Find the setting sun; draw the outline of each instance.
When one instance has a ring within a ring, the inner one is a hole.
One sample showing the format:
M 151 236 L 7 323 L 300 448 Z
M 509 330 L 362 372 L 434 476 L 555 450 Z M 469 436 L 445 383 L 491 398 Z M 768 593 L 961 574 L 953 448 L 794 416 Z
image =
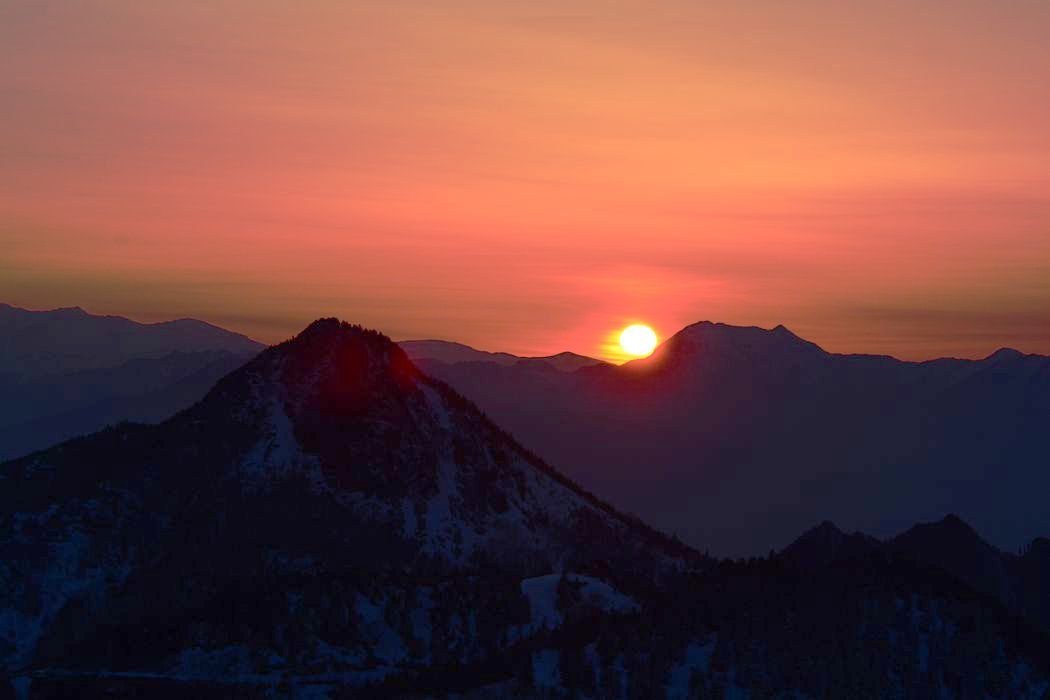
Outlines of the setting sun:
M 641 324 L 634 324 L 624 329 L 620 336 L 620 345 L 625 352 L 635 357 L 643 357 L 652 353 L 657 344 L 657 337 L 654 331 L 648 326 Z

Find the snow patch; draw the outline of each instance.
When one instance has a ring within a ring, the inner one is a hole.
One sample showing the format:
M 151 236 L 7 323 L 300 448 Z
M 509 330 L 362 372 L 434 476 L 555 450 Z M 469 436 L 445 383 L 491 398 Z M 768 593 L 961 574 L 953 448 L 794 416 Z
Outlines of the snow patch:
M 405 659 L 409 655 L 401 636 L 386 623 L 381 605 L 373 602 L 361 594 L 357 594 L 355 609 L 362 623 L 361 630 L 369 639 L 368 649 L 374 657 L 382 661 L 393 664 Z
M 247 492 L 264 491 L 272 482 L 299 473 L 307 478 L 314 493 L 328 492 L 329 488 L 325 479 L 318 459 L 314 456 L 304 453 L 295 435 L 294 427 L 279 397 L 272 395 L 255 399 L 261 404 L 265 417 L 263 435 L 242 458 L 236 468 L 242 484 Z
M 27 676 L 23 676 L 12 679 L 12 687 L 16 700 L 29 700 L 32 678 Z
M 543 650 L 536 652 L 533 656 L 533 670 L 534 684 L 539 687 L 552 688 L 557 688 L 559 685 L 559 653 L 555 650 Z
M 199 646 L 191 646 L 176 657 L 169 670 L 173 676 L 180 678 L 214 678 L 228 676 L 250 676 L 253 671 L 251 653 L 244 644 L 234 644 L 217 649 L 203 649 Z
M 695 670 L 706 676 L 708 672 L 710 661 L 716 642 L 712 639 L 704 644 L 691 643 L 686 648 L 682 661 L 672 669 L 668 685 L 668 692 L 667 696 L 669 700 L 685 700 L 690 697 L 690 681 L 693 671 Z
M 430 386 L 423 384 L 422 389 L 431 413 L 436 419 L 439 425 L 444 431 L 449 432 L 452 430 L 452 421 L 446 405 L 443 399 L 437 390 Z
M 45 536 L 63 539 L 46 543 L 34 543 L 47 553 L 32 570 L 26 573 L 21 584 L 16 584 L 14 579 L 3 591 L 6 600 L 0 610 L 0 638 L 8 642 L 12 651 L 6 657 L 0 658 L 0 665 L 10 668 L 21 666 L 29 660 L 44 629 L 68 601 L 75 597 L 96 595 L 109 585 L 120 582 L 127 576 L 129 569 L 125 561 L 104 567 L 100 565 L 88 566 L 86 561 L 91 549 L 91 542 L 72 522 L 45 525 L 52 530 Z M 10 575 L 10 568 L 0 561 L 0 580 Z M 27 599 L 36 601 L 34 605 L 25 604 Z
M 527 579 L 521 581 L 521 591 L 529 601 L 531 617 L 530 626 L 533 631 L 544 629 L 554 629 L 563 623 L 564 617 L 557 607 L 557 588 L 563 574 L 551 574 Z M 563 576 L 569 583 L 579 586 L 579 592 L 584 603 L 594 608 L 612 613 L 625 614 L 638 611 L 639 607 L 636 601 L 620 592 L 604 581 L 590 576 L 568 573 Z

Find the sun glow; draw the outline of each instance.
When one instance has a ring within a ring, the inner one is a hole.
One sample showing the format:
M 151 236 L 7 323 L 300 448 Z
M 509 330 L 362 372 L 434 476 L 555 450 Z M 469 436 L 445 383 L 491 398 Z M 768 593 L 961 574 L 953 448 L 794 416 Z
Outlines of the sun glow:
M 637 357 L 644 357 L 652 353 L 657 344 L 657 337 L 655 333 L 649 326 L 642 324 L 634 324 L 625 328 L 620 335 L 620 344 L 623 350 L 630 355 Z

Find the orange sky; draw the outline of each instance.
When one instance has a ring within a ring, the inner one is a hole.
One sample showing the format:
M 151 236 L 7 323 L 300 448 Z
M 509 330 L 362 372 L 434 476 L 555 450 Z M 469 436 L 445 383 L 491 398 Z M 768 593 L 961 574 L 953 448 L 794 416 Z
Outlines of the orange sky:
M 279 2 L 238 0 L 176 3 L 44 1 L 0 4 L 0 301 L 33 308 L 76 305 L 144 320 L 194 315 L 269 341 L 283 339 L 320 315 L 338 315 L 400 337 L 441 337 L 526 355 L 569 350 L 598 355 L 609 331 L 640 319 L 666 334 L 699 319 L 790 328 L 831 350 L 885 352 L 904 357 L 982 356 L 1003 345 L 1050 354 L 1050 2 L 1013 2 L 653 1 Z

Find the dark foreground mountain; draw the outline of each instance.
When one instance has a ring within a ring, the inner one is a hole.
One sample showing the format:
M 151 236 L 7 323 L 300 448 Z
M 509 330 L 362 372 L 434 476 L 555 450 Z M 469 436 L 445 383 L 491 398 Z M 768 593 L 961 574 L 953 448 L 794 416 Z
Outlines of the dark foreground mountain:
M 121 317 L 91 315 L 78 308 L 34 312 L 0 303 L 0 459 L 15 457 L 123 420 L 157 422 L 198 401 L 217 380 L 259 352 L 264 346 L 243 336 L 191 319 L 144 325 Z
M 825 522 L 805 533 L 782 552 L 778 557 L 796 566 L 812 571 L 852 561 L 895 559 L 915 563 L 930 570 L 946 573 L 972 590 L 994 599 L 1013 614 L 1024 618 L 1050 632 L 1050 600 L 1046 594 L 1050 589 L 1050 540 L 1039 537 L 1017 554 L 1002 551 L 987 542 L 969 525 L 955 515 L 949 515 L 939 521 L 915 525 L 897 536 L 881 541 L 861 533 L 845 534 L 830 522 Z
M 563 570 L 638 575 L 647 581 L 692 559 L 687 549 L 616 513 L 537 460 L 449 388 L 422 375 L 397 346 L 378 334 L 329 320 L 317 322 L 292 341 L 271 349 L 221 381 L 202 402 L 157 427 L 123 425 L 2 466 L 0 582 L 0 658 L 6 666 L 207 675 L 219 667 L 273 670 L 289 664 L 319 672 L 333 665 L 366 678 L 428 663 L 465 662 L 493 649 L 497 639 L 524 635 L 531 624 L 519 590 L 523 579 Z M 319 618 L 294 623 L 293 597 Z M 617 601 L 623 596 L 593 578 L 593 584 Z M 448 608 L 438 604 L 448 595 L 459 601 Z M 498 572 L 492 580 L 478 578 L 480 572 Z
M 665 342 L 651 357 L 618 366 L 602 365 L 540 376 L 521 367 L 488 362 L 441 364 L 421 360 L 421 368 L 448 382 L 540 454 L 588 489 L 689 543 L 722 554 L 749 555 L 780 547 L 811 523 L 826 519 L 882 537 L 950 512 L 958 513 L 999 546 L 1014 550 L 1050 529 L 1050 512 L 1045 499 L 1050 484 L 1050 358 L 1002 350 L 981 361 L 943 359 L 919 364 L 878 356 L 832 354 L 780 327 L 767 330 L 702 322 L 686 328 Z
M 397 346 L 377 333 L 325 319 L 225 377 L 200 403 L 157 426 L 122 425 L 0 466 L 0 667 L 19 697 L 569 697 L 646 698 L 772 697 L 1041 698 L 1048 685 L 1047 639 L 1030 621 L 939 568 L 880 553 L 849 565 L 800 567 L 786 557 L 717 563 L 613 510 L 529 453 L 452 389 L 420 372 Z

